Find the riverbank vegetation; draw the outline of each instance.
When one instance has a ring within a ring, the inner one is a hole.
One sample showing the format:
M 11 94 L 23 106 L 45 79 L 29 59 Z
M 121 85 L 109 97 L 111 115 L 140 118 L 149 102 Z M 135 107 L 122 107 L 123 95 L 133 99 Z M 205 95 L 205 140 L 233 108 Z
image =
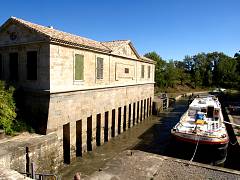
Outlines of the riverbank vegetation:
M 15 112 L 17 111 L 14 95 L 15 91 L 14 87 L 10 86 L 6 86 L 4 82 L 2 81 L 0 81 L 0 129 L 4 130 L 5 134 L 9 135 L 13 135 L 17 132 L 27 131 L 31 132 L 33 131 L 31 127 L 24 122 L 24 121 L 21 117 L 20 113 Z
M 4 82 L 2 81 L 0 81 L 0 129 L 4 129 L 5 133 L 10 134 L 12 134 L 13 130 L 12 128 L 13 124 L 14 119 L 15 121 L 16 116 L 15 107 L 15 103 L 13 98 L 14 88 L 12 87 L 6 88 Z
M 227 55 L 221 52 L 203 53 L 199 53 L 195 55 L 191 56 L 185 56 L 184 60 L 178 61 L 171 60 L 169 61 L 163 60 L 160 55 L 155 52 L 150 52 L 144 55 L 144 56 L 151 59 L 155 61 L 156 65 L 155 70 L 155 75 L 156 89 L 167 92 L 176 90 L 177 91 L 182 88 L 182 91 L 206 89 L 219 87 L 223 88 L 232 89 L 240 89 L 240 52 L 236 53 L 234 57 L 227 56 Z

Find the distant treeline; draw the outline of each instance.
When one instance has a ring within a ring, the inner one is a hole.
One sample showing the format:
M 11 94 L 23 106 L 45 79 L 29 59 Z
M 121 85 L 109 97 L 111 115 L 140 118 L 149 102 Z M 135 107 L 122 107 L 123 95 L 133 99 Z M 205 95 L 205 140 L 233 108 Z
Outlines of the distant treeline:
M 155 81 L 157 86 L 161 88 L 174 87 L 179 84 L 192 86 L 193 88 L 200 87 L 217 87 L 232 88 L 236 88 L 240 89 L 240 52 L 236 53 L 234 57 L 230 57 L 225 54 L 221 52 L 204 53 L 200 53 L 193 56 L 187 56 L 181 61 L 177 61 L 171 60 L 167 62 L 160 57 L 156 52 L 150 52 L 144 55 L 146 57 L 152 59 L 156 62 L 155 73 Z

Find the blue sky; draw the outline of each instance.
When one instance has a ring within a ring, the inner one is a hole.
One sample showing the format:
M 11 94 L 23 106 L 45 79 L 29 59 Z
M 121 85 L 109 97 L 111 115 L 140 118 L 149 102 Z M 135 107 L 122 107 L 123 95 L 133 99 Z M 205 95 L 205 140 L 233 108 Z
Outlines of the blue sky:
M 120 39 L 130 39 L 140 54 L 144 54 L 151 51 L 155 51 L 161 55 L 166 60 L 172 59 L 177 60 L 183 59 L 185 55 L 193 55 L 199 52 L 204 52 L 221 51 L 232 57 L 240 48 L 240 0 L 77 0 L 39 0 L 26 0 L 22 1 L 14 0 L 1 2 L 0 13 L 0 24 L 2 24 L 11 16 L 18 17 L 36 23 L 47 26 L 51 25 L 57 29 L 68 32 L 99 41 L 104 41 Z

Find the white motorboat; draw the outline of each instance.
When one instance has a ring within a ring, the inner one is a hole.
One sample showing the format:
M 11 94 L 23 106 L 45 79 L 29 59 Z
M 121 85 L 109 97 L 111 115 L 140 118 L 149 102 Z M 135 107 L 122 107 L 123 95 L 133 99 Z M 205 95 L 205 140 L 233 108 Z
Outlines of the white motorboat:
M 178 140 L 193 143 L 215 145 L 221 145 L 226 148 L 229 141 L 229 139 L 223 117 L 220 103 L 218 100 L 218 98 L 212 95 L 210 95 L 203 97 L 198 97 L 193 100 L 189 106 L 188 110 L 183 114 L 179 122 L 174 127 L 171 131 L 171 134 Z

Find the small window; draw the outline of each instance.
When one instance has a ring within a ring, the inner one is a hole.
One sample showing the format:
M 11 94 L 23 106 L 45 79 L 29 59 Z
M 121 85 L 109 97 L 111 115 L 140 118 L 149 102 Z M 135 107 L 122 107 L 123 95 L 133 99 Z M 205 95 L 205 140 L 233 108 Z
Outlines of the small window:
M 9 69 L 10 77 L 9 77 L 11 81 L 18 81 L 18 53 L 10 53 L 9 56 Z
M 141 78 L 144 78 L 144 65 L 141 65 Z
M 148 67 L 148 78 L 150 78 L 151 71 L 151 67 L 149 65 Z
M 83 80 L 84 78 L 84 57 L 83 55 L 75 54 L 75 80 Z
M 2 54 L 0 54 L 0 79 L 3 79 L 3 65 Z
M 103 58 L 97 57 L 97 66 L 96 70 L 97 72 L 96 71 L 97 77 L 95 78 L 99 79 L 103 79 Z
M 27 53 L 27 80 L 37 80 L 37 51 L 30 51 L 28 52 Z
M 129 68 L 125 68 L 125 73 L 128 74 L 129 72 Z

